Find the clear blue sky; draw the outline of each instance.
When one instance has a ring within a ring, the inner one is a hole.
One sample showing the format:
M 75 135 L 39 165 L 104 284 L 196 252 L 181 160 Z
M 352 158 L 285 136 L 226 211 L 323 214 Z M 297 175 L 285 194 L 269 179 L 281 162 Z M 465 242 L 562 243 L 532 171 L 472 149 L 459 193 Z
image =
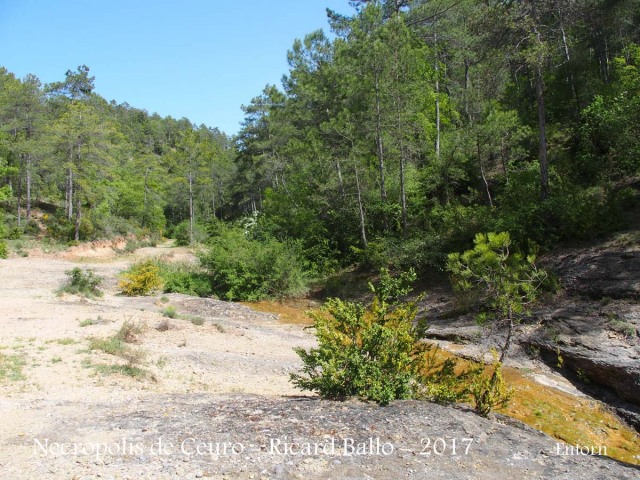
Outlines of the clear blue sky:
M 318 28 L 328 29 L 325 11 L 327 7 L 345 14 L 354 12 L 347 0 L 247 0 L 238 2 L 214 0 L 0 0 L 0 64 L 20 78 L 31 72 L 44 83 L 63 80 L 65 72 L 85 63 L 95 78 L 96 92 L 107 99 L 175 118 L 185 117 L 196 123 L 219 128 L 229 134 L 236 133 L 243 116 L 240 106 L 259 94 L 267 83 L 280 85 L 281 76 L 287 72 L 286 53 L 293 41 Z

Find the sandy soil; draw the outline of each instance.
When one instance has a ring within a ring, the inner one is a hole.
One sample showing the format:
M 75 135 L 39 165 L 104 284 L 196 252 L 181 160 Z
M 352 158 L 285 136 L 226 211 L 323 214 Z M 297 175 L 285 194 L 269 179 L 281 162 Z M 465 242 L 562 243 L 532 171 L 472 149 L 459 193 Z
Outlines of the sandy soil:
M 117 294 L 117 274 L 140 257 L 163 256 L 170 260 L 188 261 L 191 257 L 186 250 L 166 247 L 144 248 L 127 257 L 116 256 L 110 243 L 81 247 L 57 254 L 34 252 L 25 258 L 11 258 L 0 263 L 0 354 L 23 361 L 22 380 L 0 380 L 0 467 L 11 465 L 16 469 L 33 462 L 33 448 L 2 448 L 22 436 L 28 441 L 65 416 L 72 418 L 90 417 L 97 406 L 115 409 L 143 402 L 160 394 L 188 394 L 205 392 L 219 394 L 295 395 L 300 393 L 288 382 L 288 372 L 298 368 L 300 363 L 293 346 L 312 346 L 312 336 L 300 326 L 279 323 L 275 315 L 259 313 L 241 305 L 174 294 L 140 298 L 127 298 Z M 91 338 L 106 338 L 116 333 L 125 321 L 134 322 L 143 328 L 135 347 L 145 354 L 140 366 L 149 374 L 142 380 L 120 374 L 104 375 L 88 364 L 123 364 L 123 359 L 87 348 Z M 66 280 L 65 272 L 76 266 L 92 269 L 104 279 L 104 297 L 89 300 L 75 295 L 59 295 L 55 292 Z M 168 319 L 161 312 L 169 305 L 174 306 L 179 315 L 192 317 Z M 204 323 L 199 326 L 190 321 L 194 317 L 204 319 Z M 163 331 L 156 329 L 167 321 L 170 329 Z M 93 324 L 81 326 L 81 322 L 90 319 Z

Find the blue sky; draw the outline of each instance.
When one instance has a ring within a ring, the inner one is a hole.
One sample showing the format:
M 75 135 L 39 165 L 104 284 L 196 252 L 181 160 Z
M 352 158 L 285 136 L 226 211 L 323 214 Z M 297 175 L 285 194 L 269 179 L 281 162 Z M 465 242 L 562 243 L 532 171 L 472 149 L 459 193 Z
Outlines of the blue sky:
M 177 118 L 187 117 L 193 122 L 219 128 L 229 134 L 236 133 L 243 116 L 240 106 L 259 94 L 267 83 L 280 85 L 280 78 L 287 72 L 286 53 L 293 41 L 318 28 L 328 31 L 325 8 L 348 14 L 353 11 L 347 0 L 247 0 L 240 2 L 212 0 L 0 0 L 0 65 L 21 78 L 32 72 L 44 83 L 63 80 L 65 71 L 86 64 L 95 78 L 96 92 L 107 99 Z

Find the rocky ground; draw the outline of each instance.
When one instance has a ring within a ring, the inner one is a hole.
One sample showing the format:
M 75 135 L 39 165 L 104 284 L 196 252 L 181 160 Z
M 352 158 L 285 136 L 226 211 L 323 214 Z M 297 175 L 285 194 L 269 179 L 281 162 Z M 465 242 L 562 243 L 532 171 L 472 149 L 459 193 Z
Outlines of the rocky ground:
M 541 359 L 572 382 L 579 389 L 607 402 L 638 431 L 640 431 L 640 304 L 640 248 L 637 242 L 612 242 L 594 246 L 556 251 L 541 260 L 542 266 L 558 277 L 562 291 L 533 311 L 532 316 L 519 327 L 516 345 L 511 356 L 511 363 L 521 364 L 533 358 Z M 487 337 L 475 323 L 472 314 L 456 315 L 457 304 L 450 292 L 442 291 L 425 306 L 425 314 L 431 321 L 430 335 L 436 339 L 466 341 L 468 346 L 461 352 L 476 358 L 482 356 L 492 346 L 504 341 L 498 331 L 482 346 L 477 339 Z
M 585 455 L 582 446 L 571 448 L 505 417 L 490 421 L 462 408 L 448 408 L 424 402 L 398 402 L 384 408 L 357 402 L 330 402 L 303 395 L 288 382 L 288 373 L 301 365 L 292 348 L 313 346 L 313 335 L 301 326 L 279 323 L 274 315 L 259 313 L 241 305 L 180 295 L 128 298 L 116 294 L 116 274 L 137 258 L 158 254 L 170 260 L 190 260 L 189 252 L 172 248 L 140 249 L 133 258 L 115 256 L 111 245 L 83 246 L 61 254 L 33 254 L 0 262 L 0 354 L 16 375 L 0 381 L 0 479 L 140 479 L 226 478 L 377 479 L 418 478 L 479 479 L 518 477 L 525 479 L 630 479 L 640 477 L 640 469 L 599 456 Z M 92 338 L 109 338 L 127 321 L 141 327 L 133 347 L 144 353 L 135 361 L 142 374 L 137 379 L 121 374 L 105 375 L 100 368 L 122 364 L 123 360 L 88 348 Z M 92 300 L 54 293 L 66 278 L 65 271 L 75 266 L 87 266 L 106 279 L 104 297 Z M 170 304 L 179 315 L 171 320 L 161 314 Z

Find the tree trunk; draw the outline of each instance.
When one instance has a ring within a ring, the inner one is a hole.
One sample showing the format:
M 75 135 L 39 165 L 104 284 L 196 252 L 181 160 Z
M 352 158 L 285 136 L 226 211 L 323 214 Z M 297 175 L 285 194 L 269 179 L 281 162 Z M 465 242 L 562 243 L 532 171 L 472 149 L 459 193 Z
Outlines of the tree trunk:
M 213 217 L 216 217 L 216 202 L 215 198 L 216 194 L 216 190 L 215 187 L 216 187 L 215 183 L 212 183 L 211 202 L 212 200 L 212 213 Z
M 405 187 L 405 147 L 403 139 L 403 129 L 401 112 L 403 107 L 401 94 L 399 90 L 401 81 L 400 64 L 398 57 L 398 50 L 394 48 L 395 78 L 395 95 L 396 123 L 396 135 L 398 139 L 400 155 L 399 162 L 400 190 L 400 199 L 401 207 L 402 227 L 403 235 L 406 236 L 408 227 L 407 216 L 406 185 Z
M 439 84 L 439 66 L 437 52 L 437 33 L 434 32 L 434 40 L 435 62 L 435 93 L 436 127 L 435 153 L 438 160 L 440 157 L 440 149 L 441 144 L 440 135 L 440 112 L 439 91 L 440 93 Z
M 31 189 L 32 185 L 31 176 L 31 154 L 27 154 L 26 163 L 26 222 L 28 223 L 31 219 Z
M 490 207 L 493 207 L 492 197 L 490 191 L 489 185 L 485 174 L 481 154 L 481 148 L 480 139 L 478 138 L 476 139 L 477 151 L 477 157 L 481 175 L 485 188 L 487 194 L 488 200 Z
M 549 198 L 549 189 L 548 168 L 547 149 L 546 126 L 544 98 L 544 82 L 540 64 L 535 69 L 535 79 L 539 135 L 539 152 L 540 174 L 540 196 L 543 201 Z
M 470 78 L 470 61 L 465 57 L 464 64 L 464 73 L 465 77 L 464 92 L 464 108 L 465 114 L 470 124 L 472 124 L 472 118 L 469 105 L 469 100 Z
M 223 207 L 224 207 L 222 183 L 222 180 L 219 176 L 218 181 L 218 187 L 219 207 L 218 207 L 220 212 L 219 217 L 222 221 L 224 213 Z
M 65 195 L 65 201 L 67 209 L 67 215 L 69 221 L 73 218 L 73 172 L 70 166 L 67 169 L 66 190 Z
M 384 150 L 382 136 L 381 113 L 381 109 L 380 90 L 378 73 L 376 71 L 375 76 L 375 97 L 376 119 L 376 150 L 379 166 L 380 189 L 381 199 L 383 203 L 386 203 L 387 197 L 385 181 Z
M 194 212 L 193 189 L 193 175 L 190 171 L 188 176 L 189 190 L 189 210 L 190 226 L 189 235 L 190 241 L 190 245 L 192 245 L 194 241 L 194 233 L 193 235 L 194 227 Z
M 362 201 L 361 190 L 358 173 L 357 167 L 354 167 L 355 176 L 357 189 L 357 195 L 359 211 L 360 223 L 361 232 L 361 236 L 363 243 L 364 249 L 368 248 L 368 244 L 366 234 L 366 227 L 364 210 Z
M 507 356 L 511 341 L 512 335 L 514 328 L 514 324 L 511 311 L 509 311 L 508 326 L 507 337 L 504 345 L 502 348 L 501 355 L 499 361 L 502 365 L 503 364 Z
M 560 23 L 560 28 L 562 36 L 563 48 L 564 52 L 568 70 L 568 76 L 567 81 L 569 82 L 574 100 L 575 100 L 577 109 L 576 112 L 581 112 L 581 107 L 576 87 L 575 80 L 571 67 L 570 62 L 571 59 L 566 34 L 563 23 L 561 18 Z
M 18 228 L 21 224 L 21 210 L 22 188 L 22 179 L 20 174 L 18 175 L 17 188 L 16 200 L 17 222 Z
M 74 240 L 79 241 L 80 239 L 79 234 L 81 222 L 82 215 L 81 204 L 81 200 L 78 189 L 76 189 L 76 206 L 75 223 Z
M 341 170 L 341 165 L 339 160 L 337 160 L 336 163 L 336 167 L 338 178 L 339 187 L 343 200 L 346 196 L 346 194 L 344 186 L 343 178 Z

